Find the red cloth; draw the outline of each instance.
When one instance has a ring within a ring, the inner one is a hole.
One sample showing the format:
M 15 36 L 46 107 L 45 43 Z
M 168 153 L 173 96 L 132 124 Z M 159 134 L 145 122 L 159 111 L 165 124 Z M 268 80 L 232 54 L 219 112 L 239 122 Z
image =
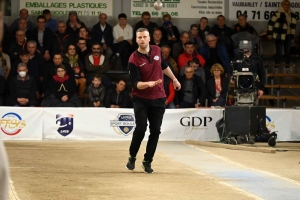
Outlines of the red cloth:
M 97 56 L 99 57 L 94 57 L 93 55 L 94 65 L 95 66 L 99 66 L 100 60 L 101 55 Z
M 174 81 L 170 80 L 169 87 L 169 94 L 166 100 L 167 100 L 168 104 L 169 103 L 173 101 L 175 96 L 175 92 L 173 84 L 173 82 Z
M 179 55 L 177 63 L 179 71 L 182 70 L 180 69 L 187 65 L 188 61 L 190 61 L 192 58 L 197 57 L 199 61 L 199 62 L 203 68 L 205 65 L 205 60 L 200 54 L 196 53 L 191 55 L 186 53 L 185 51 L 184 53 L 183 53 Z
M 63 83 L 70 78 L 69 77 L 67 74 L 62 78 L 58 77 L 58 75 L 54 75 L 53 78 L 54 80 L 60 83 Z

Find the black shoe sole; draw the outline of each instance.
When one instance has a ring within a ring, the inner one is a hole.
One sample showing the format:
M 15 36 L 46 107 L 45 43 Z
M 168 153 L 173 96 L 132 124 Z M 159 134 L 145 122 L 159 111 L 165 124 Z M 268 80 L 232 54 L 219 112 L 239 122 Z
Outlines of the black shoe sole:
M 142 164 L 141 163 L 142 168 L 143 168 L 145 173 L 150 174 L 151 174 L 155 171 L 149 172 L 148 173 L 145 169 L 144 165 Z

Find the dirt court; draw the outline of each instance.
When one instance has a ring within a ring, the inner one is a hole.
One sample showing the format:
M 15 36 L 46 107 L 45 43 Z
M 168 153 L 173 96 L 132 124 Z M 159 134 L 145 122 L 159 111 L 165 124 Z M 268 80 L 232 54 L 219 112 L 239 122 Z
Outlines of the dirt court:
M 277 147 L 278 151 L 274 154 L 231 150 L 218 148 L 186 145 L 182 142 L 160 142 L 152 166 L 154 170 L 154 174 L 145 174 L 140 166 L 145 148 L 146 142 L 141 148 L 137 158 L 136 168 L 133 172 L 125 169 L 130 141 L 6 141 L 5 144 L 9 158 L 11 177 L 10 200 L 82 200 L 125 199 L 137 200 L 142 199 L 186 199 L 190 200 L 209 199 L 268 199 L 262 194 L 253 192 L 249 186 L 239 186 L 249 181 L 233 175 L 223 177 L 217 172 L 224 169 L 233 171 L 237 168 L 248 173 L 258 173 L 272 177 L 278 182 L 285 184 L 291 184 L 292 191 L 300 191 L 300 143 L 279 143 Z M 286 195 L 293 193 L 282 190 L 280 195 Z M 288 196 L 284 199 L 294 199 L 295 196 Z M 266 144 L 258 144 L 255 146 L 266 146 Z M 198 170 L 198 165 L 203 167 Z M 283 198 L 279 195 L 278 200 Z

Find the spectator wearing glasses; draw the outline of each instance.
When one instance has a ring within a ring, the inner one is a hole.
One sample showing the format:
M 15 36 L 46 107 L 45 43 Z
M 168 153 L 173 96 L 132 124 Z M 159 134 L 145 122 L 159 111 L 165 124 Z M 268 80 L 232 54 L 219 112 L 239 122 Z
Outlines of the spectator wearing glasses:
M 200 54 L 202 55 L 206 62 L 204 67 L 206 80 L 207 82 L 211 77 L 210 68 L 216 63 L 221 63 L 224 69 L 224 71 L 225 75 L 228 71 L 230 67 L 230 61 L 226 48 L 223 43 L 218 43 L 216 37 L 212 34 L 210 34 L 206 36 L 206 43 L 202 46 L 200 50 Z
M 205 85 L 200 77 L 194 74 L 194 68 L 191 66 L 187 66 L 185 69 L 185 75 L 181 77 L 180 77 L 179 81 L 181 85 L 181 90 L 176 92 L 174 101 L 176 108 L 197 108 L 201 107 L 205 105 L 206 94 L 206 90 Z
M 190 28 L 189 32 L 192 38 L 192 42 L 194 43 L 196 50 L 198 50 L 203 46 L 203 42 L 199 35 L 199 29 L 197 24 L 192 24 L 190 27 Z
M 85 57 L 89 54 L 90 50 L 90 49 L 87 48 L 87 46 L 85 38 L 80 37 L 79 39 L 78 37 L 77 45 L 78 49 L 77 47 L 77 54 L 78 54 L 80 59 L 82 63 L 85 63 Z

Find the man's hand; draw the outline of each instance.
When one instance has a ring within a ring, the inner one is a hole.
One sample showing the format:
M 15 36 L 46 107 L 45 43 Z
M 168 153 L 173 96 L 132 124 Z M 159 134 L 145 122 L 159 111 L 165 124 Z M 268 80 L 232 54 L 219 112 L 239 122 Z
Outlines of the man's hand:
M 166 106 L 170 103 L 166 100 L 165 103 Z
M 128 40 L 130 39 L 126 40 L 129 42 L 132 47 L 132 40 Z
M 175 105 L 175 108 L 179 108 L 179 105 Z
M 200 105 L 202 104 L 198 103 L 196 105 L 195 103 L 195 108 L 200 108 L 202 106 Z
M 123 41 L 124 37 L 125 36 L 120 36 L 117 41 L 118 43 L 122 41 Z
M 258 98 L 260 98 L 264 93 L 262 90 L 258 90 Z
M 64 102 L 66 102 L 68 100 L 68 96 L 66 95 L 65 95 L 60 99 Z
M 162 81 L 160 78 L 159 80 L 155 81 L 151 81 L 147 82 L 149 88 L 150 87 L 151 88 L 163 82 Z
M 215 102 L 219 99 L 217 98 L 212 100 L 214 101 L 212 102 L 217 103 Z
M 181 89 L 181 85 L 179 81 L 176 79 L 174 79 L 173 82 L 174 87 L 175 91 L 177 91 Z

